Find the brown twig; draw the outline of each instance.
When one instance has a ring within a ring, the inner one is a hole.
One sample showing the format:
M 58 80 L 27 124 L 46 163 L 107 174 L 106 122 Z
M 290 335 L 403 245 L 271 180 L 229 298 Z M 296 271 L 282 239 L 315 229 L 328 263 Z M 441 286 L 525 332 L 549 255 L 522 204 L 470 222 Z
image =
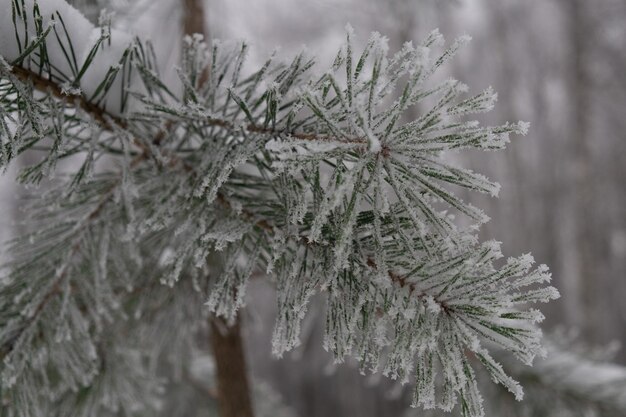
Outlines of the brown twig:
M 415 283 L 409 282 L 406 275 L 402 275 L 395 272 L 391 270 L 388 270 L 387 273 L 391 281 L 395 284 L 401 288 L 408 288 L 409 294 L 413 294 L 417 297 L 423 297 L 427 295 L 424 291 L 419 291 Z M 451 309 L 449 305 L 444 301 L 439 300 L 435 298 L 435 302 L 439 305 L 444 312 L 450 313 Z M 366 261 L 366 265 L 375 270 L 378 270 L 378 266 L 373 258 L 368 257 Z
M 67 95 L 57 83 L 33 71 L 15 65 L 11 71 L 19 80 L 26 83 L 30 82 L 37 90 L 50 93 L 54 96 L 75 105 L 87 113 L 104 128 L 108 130 L 114 129 L 111 123 L 124 130 L 127 126 L 127 122 L 118 116 L 114 115 L 90 101 L 83 95 Z M 286 132 L 250 123 L 243 128 L 248 132 L 276 136 L 286 134 L 293 138 L 308 141 L 332 141 L 338 139 L 333 136 L 310 133 Z M 230 130 L 238 129 L 234 123 L 222 119 L 212 118 L 206 118 L 205 125 L 212 127 L 219 127 Z M 164 139 L 166 133 L 173 125 L 173 121 L 167 121 L 165 130 L 159 131 L 152 142 L 157 145 Z M 347 143 L 367 145 L 367 140 L 361 136 L 351 138 L 343 138 L 343 142 Z M 135 144 L 145 152 L 149 151 L 147 146 L 136 140 Z
M 37 90 L 50 93 L 54 96 L 62 100 L 71 102 L 92 116 L 100 125 L 109 130 L 112 130 L 111 121 L 120 127 L 125 128 L 126 124 L 122 119 L 109 113 L 104 109 L 91 102 L 82 94 L 74 95 L 67 95 L 57 83 L 31 70 L 18 66 L 11 67 L 11 73 L 24 83 L 30 82 Z

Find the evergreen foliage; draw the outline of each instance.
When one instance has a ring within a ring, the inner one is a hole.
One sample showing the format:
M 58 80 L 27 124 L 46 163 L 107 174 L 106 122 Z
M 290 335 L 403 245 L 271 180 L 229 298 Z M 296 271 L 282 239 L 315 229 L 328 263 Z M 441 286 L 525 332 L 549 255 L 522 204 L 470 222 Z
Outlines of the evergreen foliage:
M 321 294 L 328 300 L 325 346 L 341 362 L 348 354 L 358 358 L 363 369 L 415 384 L 413 406 L 458 410 L 467 417 L 484 415 L 475 377 L 477 364 L 521 400 L 522 388 L 491 355 L 503 349 L 527 365 L 542 351 L 537 324 L 544 316 L 529 305 L 558 298 L 545 265 L 534 268 L 530 254 L 502 261 L 498 242 L 480 242 L 476 233 L 488 216 L 453 193 L 461 188 L 497 196 L 499 186 L 481 175 L 448 163 L 447 151 L 504 149 L 510 134 L 526 134 L 524 122 L 484 127 L 468 117 L 491 109 L 497 97 L 490 89 L 467 99 L 465 86 L 456 80 L 435 81 L 437 72 L 468 39 L 462 38 L 446 47 L 438 31 L 416 46 L 409 43 L 390 56 L 385 38 L 374 33 L 363 50 L 355 52 L 351 27 L 330 69 L 318 75 L 312 69 L 315 61 L 304 53 L 285 63 L 273 56 L 257 71 L 244 73 L 247 44 L 204 43 L 201 36 L 187 37 L 179 70 L 182 92 L 174 91 L 160 80 L 151 45 L 112 30 L 105 14 L 98 29 L 63 17 L 76 11 L 61 1 L 38 3 L 31 0 L 10 0 L 11 14 L 0 18 L 2 36 L 0 66 L 0 167 L 5 169 L 21 152 L 37 150 L 41 160 L 18 174 L 23 184 L 51 183 L 50 189 L 34 195 L 27 209 L 29 231 L 10 243 L 10 262 L 4 267 L 0 288 L 1 416 L 85 415 L 150 415 L 163 388 L 161 359 L 182 376 L 212 313 L 232 321 L 245 302 L 246 286 L 251 276 L 264 272 L 277 288 L 278 315 L 273 337 L 273 351 L 278 357 L 299 344 L 300 325 L 312 295 Z M 416 120 L 404 121 L 406 110 L 418 104 L 422 113 Z M 78 167 L 65 172 L 58 168 L 68 158 Z M 10 17 L 11 39 L 4 35 Z

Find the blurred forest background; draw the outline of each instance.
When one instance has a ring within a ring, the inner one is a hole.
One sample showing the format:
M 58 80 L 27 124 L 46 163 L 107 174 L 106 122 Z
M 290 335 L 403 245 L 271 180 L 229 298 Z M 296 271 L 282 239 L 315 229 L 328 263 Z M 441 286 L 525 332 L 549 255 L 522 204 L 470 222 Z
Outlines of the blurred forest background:
M 320 70 L 330 61 L 343 40 L 345 23 L 352 23 L 362 44 L 374 30 L 388 37 L 392 51 L 407 41 L 418 41 L 436 27 L 450 40 L 465 33 L 474 38 L 448 69 L 448 74 L 470 85 L 470 92 L 478 92 L 491 85 L 500 94 L 496 109 L 482 118 L 487 123 L 522 120 L 532 123 L 527 137 L 515 137 L 505 152 L 453 155 L 463 165 L 497 180 L 502 186 L 499 200 L 468 193 L 465 198 L 485 210 L 492 219 L 483 229 L 483 237 L 502 241 L 505 255 L 532 252 L 537 262 L 548 264 L 563 298 L 542 308 L 547 318 L 544 327 L 548 333 L 559 327 L 579 331 L 581 344 L 607 346 L 614 341 L 626 345 L 626 4 L 625 0 L 337 0 L 299 1 L 277 0 L 206 0 L 206 20 L 211 38 L 248 40 L 252 45 L 249 64 L 259 63 L 278 45 L 283 56 L 292 56 L 305 44 L 312 55 L 320 56 Z M 263 280 L 254 280 L 245 317 L 248 354 L 253 374 L 271 385 L 301 417 L 352 416 L 400 416 L 405 410 L 410 390 L 381 378 L 360 376 L 355 366 L 336 366 L 322 348 L 323 306 L 318 305 L 307 320 L 301 347 L 281 360 L 271 360 L 270 342 L 275 306 L 272 287 Z M 180 0 L 151 0 L 117 1 L 77 0 L 73 1 L 94 21 L 102 7 L 118 11 L 118 24 L 155 40 L 166 68 L 175 64 L 180 45 Z M 1 238 L 9 233 L 12 219 L 19 218 L 19 191 L 8 177 L 0 183 Z M 626 349 L 621 349 L 614 360 L 626 365 Z

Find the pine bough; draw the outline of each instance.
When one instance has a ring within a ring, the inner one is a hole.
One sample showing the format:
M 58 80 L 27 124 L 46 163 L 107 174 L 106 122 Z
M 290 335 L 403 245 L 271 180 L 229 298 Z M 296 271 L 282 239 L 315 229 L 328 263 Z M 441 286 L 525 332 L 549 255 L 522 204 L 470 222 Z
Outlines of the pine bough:
M 466 87 L 454 79 L 436 83 L 431 76 L 467 41 L 463 37 L 445 49 L 438 31 L 389 57 L 385 38 L 375 33 L 361 52 L 354 52 L 351 28 L 329 71 L 315 75 L 312 61 L 304 53 L 285 63 L 272 56 L 261 68 L 247 76 L 242 72 L 247 44 L 204 43 L 199 35 L 186 38 L 179 73 L 183 91 L 174 91 L 161 81 L 150 44 L 111 29 L 107 14 L 96 28 L 63 1 L 3 0 L 0 30 L 0 167 L 5 168 L 22 152 L 36 149 L 41 161 L 22 170 L 18 178 L 26 184 L 51 183 L 28 205 L 29 231 L 10 243 L 10 258 L 0 283 L 1 416 L 69 415 L 139 414 L 157 406 L 162 383 L 155 362 L 164 357 L 177 369 L 183 369 L 211 312 L 232 320 L 245 302 L 246 286 L 251 276 L 266 275 L 277 287 L 278 314 L 273 337 L 273 352 L 278 356 L 299 345 L 300 325 L 312 295 L 321 294 L 327 299 L 325 346 L 341 362 L 348 354 L 358 358 L 363 369 L 415 384 L 413 406 L 451 410 L 457 404 L 464 416 L 484 415 L 473 369 L 481 363 L 494 380 L 522 399 L 522 389 L 490 355 L 491 348 L 504 349 L 528 365 L 542 351 L 537 323 L 544 317 L 529 304 L 558 298 L 545 265 L 533 269 L 530 254 L 502 261 L 498 242 L 479 242 L 478 226 L 488 220 L 483 212 L 461 200 L 452 190 L 463 188 L 496 196 L 499 186 L 481 175 L 449 164 L 445 152 L 464 149 L 502 150 L 511 134 L 526 134 L 524 122 L 483 127 L 467 116 L 491 110 L 497 97 L 490 89 L 465 99 Z M 404 121 L 406 110 L 417 105 L 423 111 L 416 120 Z

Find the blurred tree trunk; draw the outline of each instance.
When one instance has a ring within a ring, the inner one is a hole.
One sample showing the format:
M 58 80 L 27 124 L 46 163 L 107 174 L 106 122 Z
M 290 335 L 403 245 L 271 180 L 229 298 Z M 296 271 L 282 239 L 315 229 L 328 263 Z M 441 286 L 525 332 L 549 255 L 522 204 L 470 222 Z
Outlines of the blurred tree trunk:
M 221 417 L 254 417 L 244 351 L 244 346 L 241 329 L 240 316 L 237 317 L 235 323 L 227 323 L 220 318 L 212 315 L 210 319 L 211 331 L 211 344 L 216 365 L 217 402 Z M 206 17 L 204 5 L 204 0 L 182 0 L 184 9 L 182 26 L 184 35 L 200 34 L 204 36 L 205 41 L 209 42 L 209 34 L 205 22 Z M 209 261 L 212 266 L 219 266 L 215 270 L 219 275 L 221 259 L 216 255 Z M 202 84 L 207 81 L 209 74 L 206 68 L 199 82 Z
M 515 90 L 521 79 L 520 68 L 511 52 L 518 53 L 513 36 L 517 35 L 511 32 L 515 26 L 509 23 L 524 16 L 519 6 L 513 3 L 512 7 L 499 1 L 491 1 L 489 19 L 492 24 L 497 54 L 499 58 L 498 73 L 498 95 L 500 99 L 499 110 L 503 115 L 502 119 L 511 121 L 519 119 L 519 112 L 515 107 Z M 532 229 L 528 221 L 530 215 L 528 202 L 532 202 L 525 194 L 526 186 L 532 179 L 527 171 L 522 168 L 523 163 L 522 156 L 523 147 L 517 145 L 516 149 L 508 149 L 504 152 L 508 169 L 501 175 L 508 179 L 510 188 L 507 192 L 508 201 L 491 203 L 494 209 L 498 209 L 505 212 L 505 219 L 514 218 L 518 220 L 514 223 L 508 222 L 499 226 L 497 230 L 509 232 L 521 245 L 516 245 L 510 250 L 517 252 L 519 247 L 528 247 L 530 243 L 530 233 Z M 509 147 L 514 148 L 517 143 L 512 143 Z
M 583 0 L 563 0 L 567 21 L 567 32 L 570 43 L 569 75 L 567 87 L 570 99 L 570 135 L 573 163 L 571 172 L 570 193 L 570 201 L 573 212 L 575 259 L 575 275 L 566 277 L 570 282 L 566 287 L 566 314 L 579 323 L 586 340 L 594 341 L 598 333 L 593 328 L 599 323 L 595 307 L 598 279 L 595 273 L 593 250 L 594 252 L 593 179 L 592 153 L 590 139 L 591 133 L 590 124 L 592 108 L 590 79 L 587 72 L 588 47 L 593 36 L 593 28 L 588 21 Z
M 247 372 L 239 317 L 233 325 L 229 326 L 220 318 L 212 317 L 211 322 L 211 341 L 216 367 L 217 399 L 221 417 L 253 417 L 252 405 L 247 377 Z
M 183 0 L 185 11 L 183 15 L 183 30 L 185 35 L 202 34 L 208 41 L 209 34 L 205 24 L 205 10 L 203 0 Z

